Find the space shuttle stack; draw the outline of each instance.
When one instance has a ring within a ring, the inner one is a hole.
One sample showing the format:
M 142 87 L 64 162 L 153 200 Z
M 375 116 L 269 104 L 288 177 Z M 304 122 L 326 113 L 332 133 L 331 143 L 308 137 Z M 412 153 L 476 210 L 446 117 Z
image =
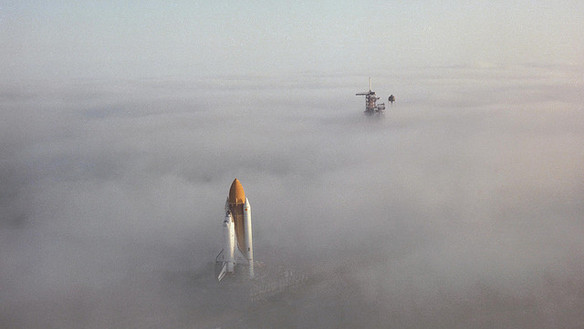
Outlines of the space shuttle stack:
M 239 180 L 235 179 L 232 184 L 230 190 L 225 206 L 226 215 L 223 223 L 224 239 L 224 245 L 223 250 L 220 255 L 223 253 L 222 263 L 223 267 L 218 277 L 219 282 L 227 273 L 232 273 L 235 271 L 236 259 L 235 255 L 236 251 L 236 245 L 249 264 L 249 277 L 253 279 L 254 275 L 253 246 L 251 216 L 251 207 Z

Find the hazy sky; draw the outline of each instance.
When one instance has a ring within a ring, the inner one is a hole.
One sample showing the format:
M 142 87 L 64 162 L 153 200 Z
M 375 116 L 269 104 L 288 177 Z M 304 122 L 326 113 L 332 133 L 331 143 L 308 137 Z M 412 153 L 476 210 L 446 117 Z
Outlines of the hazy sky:
M 65 1 L 5 1 L 0 2 L 0 40 L 3 50 L 0 55 L 0 68 L 3 80 L 25 79 L 182 76 L 248 74 L 270 75 L 294 72 L 364 72 L 371 75 L 374 69 L 391 70 L 401 67 L 520 64 L 579 64 L 584 62 L 584 2 L 576 0 L 544 1 L 484 1 L 469 3 L 465 1 L 294 1 Z
M 584 1 L 569 1 L 491 1 L 470 5 L 463 1 L 355 2 L 340 1 L 298 3 L 243 1 L 221 2 L 103 1 L 0 1 L 0 328 L 382 328 L 582 328 L 584 303 L 584 170 L 584 67 Z M 310 279 L 298 289 L 255 303 L 241 302 L 214 279 L 213 262 L 222 245 L 221 225 L 228 188 L 235 177 L 240 179 L 253 208 L 254 252 L 263 269 L 303 273 Z M 367 88 L 367 76 L 373 76 L 374 90 L 384 99 L 394 93 L 398 101 L 381 116 L 364 116 L 364 99 L 354 94 Z

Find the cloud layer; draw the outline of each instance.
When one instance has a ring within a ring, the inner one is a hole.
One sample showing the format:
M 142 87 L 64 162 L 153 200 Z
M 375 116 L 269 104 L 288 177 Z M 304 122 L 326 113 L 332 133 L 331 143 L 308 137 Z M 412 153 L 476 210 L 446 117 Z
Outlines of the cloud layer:
M 582 174 L 584 125 L 581 72 L 562 67 L 478 68 L 432 69 L 392 73 L 374 79 L 374 88 L 384 99 L 392 92 L 398 100 L 383 116 L 365 117 L 361 99 L 352 95 L 365 87 L 366 78 L 348 76 L 228 77 L 211 80 L 180 80 L 87 81 L 73 85 L 26 84 L 3 86 L 0 98 L 4 119 L 1 124 L 0 257 L 0 324 L 7 328 L 73 327 L 224 327 L 424 327 L 503 327 L 540 328 L 581 326 L 580 310 L 584 307 L 583 264 L 579 251 L 583 249 L 584 178 Z M 286 266 L 305 272 L 311 278 L 307 286 L 269 301 L 225 310 L 225 292 L 217 293 L 210 265 L 221 246 L 220 222 L 224 200 L 234 176 L 240 179 L 253 206 L 256 258 L 271 266 Z

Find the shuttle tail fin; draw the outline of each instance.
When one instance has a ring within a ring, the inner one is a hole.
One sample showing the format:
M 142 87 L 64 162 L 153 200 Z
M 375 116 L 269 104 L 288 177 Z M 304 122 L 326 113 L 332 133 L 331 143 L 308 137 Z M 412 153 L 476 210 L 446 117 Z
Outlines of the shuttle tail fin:
M 227 263 L 225 262 L 224 261 L 222 269 L 219 274 L 217 278 L 218 281 L 221 281 L 225 276 L 227 272 Z

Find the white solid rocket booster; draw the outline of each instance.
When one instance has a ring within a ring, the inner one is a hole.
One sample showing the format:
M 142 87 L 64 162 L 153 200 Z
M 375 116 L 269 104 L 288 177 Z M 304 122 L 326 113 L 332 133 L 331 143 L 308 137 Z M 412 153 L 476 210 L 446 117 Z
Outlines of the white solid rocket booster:
M 249 273 L 250 279 L 254 277 L 253 249 L 252 227 L 251 220 L 251 207 L 247 198 L 245 200 L 243 216 L 244 216 L 244 225 L 245 241 L 245 245 L 247 256 L 246 254 L 249 265 Z

